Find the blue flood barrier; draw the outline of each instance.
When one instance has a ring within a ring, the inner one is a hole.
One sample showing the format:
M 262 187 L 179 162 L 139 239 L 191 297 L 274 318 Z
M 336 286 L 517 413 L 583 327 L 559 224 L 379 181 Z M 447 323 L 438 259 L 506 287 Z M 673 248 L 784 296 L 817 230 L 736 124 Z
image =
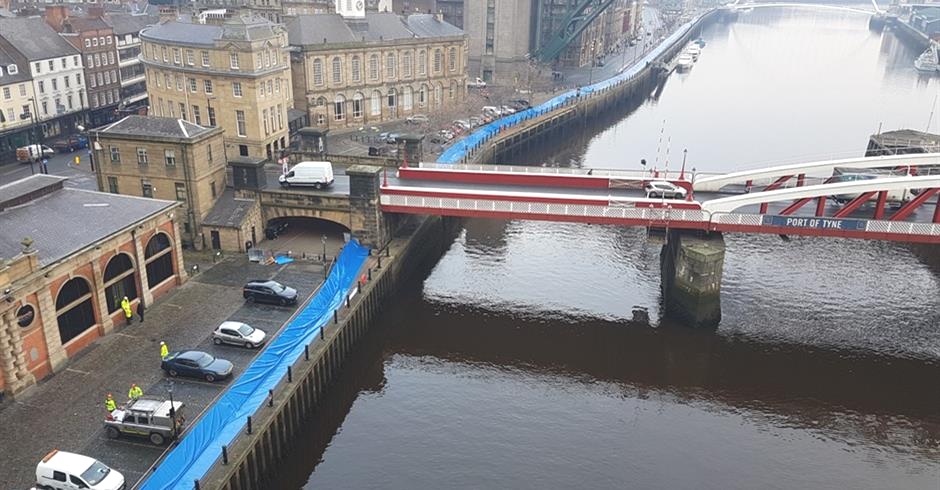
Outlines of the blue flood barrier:
M 523 121 L 555 110 L 569 103 L 583 94 L 588 94 L 611 87 L 638 74 L 647 64 L 653 62 L 670 48 L 676 41 L 686 34 L 701 17 L 685 23 L 631 66 L 615 76 L 599 82 L 562 93 L 543 103 L 525 110 L 506 116 L 481 126 L 463 138 L 453 144 L 439 156 L 436 163 L 459 163 L 469 152 L 483 143 L 501 130 L 515 125 Z
M 287 366 L 291 365 L 304 353 L 304 347 L 312 341 L 330 318 L 333 311 L 342 305 L 368 255 L 368 249 L 352 239 L 343 249 L 329 275 L 315 296 L 309 303 L 249 366 L 190 429 L 174 448 L 141 485 L 142 490 L 192 489 L 194 480 L 202 478 L 220 456 L 222 446 L 230 444 L 238 434 L 244 430 L 248 416 L 253 415 L 265 401 L 269 393 L 286 374 Z

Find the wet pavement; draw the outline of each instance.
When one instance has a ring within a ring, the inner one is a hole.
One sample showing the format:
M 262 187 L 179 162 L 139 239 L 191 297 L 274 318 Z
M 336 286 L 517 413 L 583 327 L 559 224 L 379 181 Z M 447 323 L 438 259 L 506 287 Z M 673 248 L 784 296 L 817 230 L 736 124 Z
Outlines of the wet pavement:
M 312 262 L 300 261 L 282 266 L 267 266 L 249 263 L 243 254 L 226 258 L 207 269 L 207 264 L 202 265 L 203 272 L 162 298 L 146 311 L 146 321 L 116 328 L 115 332 L 100 339 L 66 364 L 66 368 L 33 388 L 29 394 L 14 402 L 7 400 L 0 407 L 0 436 L 5 464 L 0 466 L 0 488 L 7 490 L 28 489 L 33 484 L 36 463 L 50 450 L 56 448 L 95 457 L 125 475 L 130 489 L 167 448 L 153 445 L 145 439 L 122 438 L 109 441 L 103 429 L 105 395 L 111 392 L 120 405 L 131 383 L 140 384 L 146 396 L 167 397 L 172 386 L 174 400 L 183 402 L 188 426 L 241 373 L 260 351 L 225 345 L 213 346 L 210 335 L 215 326 L 226 320 L 242 321 L 274 335 L 297 309 L 246 303 L 241 296 L 241 285 L 251 278 L 273 278 L 298 290 L 302 299 L 310 296 L 323 280 L 322 265 Z M 160 369 L 159 343 L 165 340 L 171 350 L 196 349 L 230 360 L 235 366 L 234 376 L 227 381 L 214 383 L 184 378 L 169 379 Z

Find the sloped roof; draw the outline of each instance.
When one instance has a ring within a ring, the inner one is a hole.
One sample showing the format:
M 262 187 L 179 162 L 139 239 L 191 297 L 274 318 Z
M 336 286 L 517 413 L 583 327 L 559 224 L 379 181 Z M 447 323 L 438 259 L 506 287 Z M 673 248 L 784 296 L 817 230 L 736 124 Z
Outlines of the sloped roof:
M 118 14 L 111 14 L 106 19 L 111 25 L 115 35 L 122 36 L 128 34 L 138 34 L 144 28 L 148 26 L 157 24 L 159 21 L 159 16 L 155 15 L 139 14 L 127 14 L 122 13 Z
M 2 74 L 2 78 L 0 78 L 0 85 L 4 85 L 12 83 L 16 83 L 26 81 L 31 79 L 28 63 L 22 56 L 17 53 L 8 52 L 3 43 L 0 43 L 0 74 Z M 9 72 L 10 65 L 16 65 L 17 69 L 17 73 L 13 74 Z
M 111 29 L 111 26 L 101 18 L 70 17 L 63 21 L 67 24 L 71 25 L 73 32 L 84 32 L 94 30 Z
M 415 14 L 405 18 L 390 12 L 367 12 L 364 19 L 347 20 L 338 14 L 325 14 L 303 15 L 292 18 L 287 25 L 290 44 L 297 46 L 362 42 L 391 41 L 400 39 L 427 38 L 462 35 L 463 31 L 448 23 L 436 20 L 433 15 L 423 14 Z
M 261 17 L 253 15 L 241 15 L 227 19 L 222 25 L 204 24 L 197 24 L 177 20 L 165 22 L 147 28 L 141 32 L 141 37 L 152 40 L 183 44 L 203 46 L 212 46 L 218 41 L 254 41 L 272 38 L 278 34 L 279 26 Z
M 130 115 L 118 121 L 103 127 L 92 130 L 95 134 L 108 135 L 142 136 L 189 139 L 197 137 L 214 129 L 201 126 L 179 119 L 152 116 Z
M 256 204 L 255 199 L 243 199 L 235 198 L 234 193 L 231 189 L 226 189 L 215 204 L 210 211 L 202 221 L 202 224 L 206 226 L 215 226 L 229 228 L 240 228 L 251 210 Z
M 78 50 L 60 36 L 47 24 L 42 19 L 36 18 L 0 18 L 0 35 L 29 61 L 34 61 L 79 54 Z

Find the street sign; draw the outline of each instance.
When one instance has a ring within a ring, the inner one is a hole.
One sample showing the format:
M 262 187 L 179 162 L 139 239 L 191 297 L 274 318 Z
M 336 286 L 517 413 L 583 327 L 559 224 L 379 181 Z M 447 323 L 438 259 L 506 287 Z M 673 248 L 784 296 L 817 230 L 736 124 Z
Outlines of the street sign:
M 764 215 L 762 219 L 762 225 L 795 228 L 805 228 L 834 230 L 857 231 L 865 231 L 867 220 L 814 217 L 782 216 Z

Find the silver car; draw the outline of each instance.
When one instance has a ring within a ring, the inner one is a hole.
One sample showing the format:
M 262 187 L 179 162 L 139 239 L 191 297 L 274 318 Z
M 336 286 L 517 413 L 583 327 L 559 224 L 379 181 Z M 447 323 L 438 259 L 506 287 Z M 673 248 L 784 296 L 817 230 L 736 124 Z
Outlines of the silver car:
M 213 341 L 217 346 L 226 343 L 236 345 L 241 345 L 247 348 L 255 348 L 263 345 L 266 339 L 266 333 L 260 329 L 254 328 L 244 323 L 231 321 L 225 321 L 212 333 Z

